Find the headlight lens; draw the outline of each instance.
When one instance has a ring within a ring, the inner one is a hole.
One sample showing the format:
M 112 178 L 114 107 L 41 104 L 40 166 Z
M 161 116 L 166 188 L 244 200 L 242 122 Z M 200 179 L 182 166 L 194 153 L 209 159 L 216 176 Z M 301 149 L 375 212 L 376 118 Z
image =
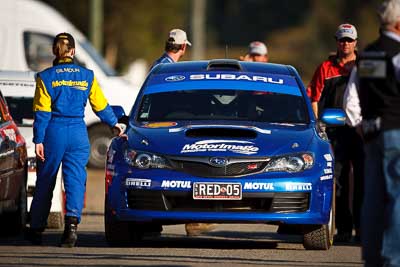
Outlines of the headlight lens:
M 314 162 L 314 156 L 310 153 L 302 153 L 298 154 L 288 155 L 272 158 L 265 168 L 265 172 L 300 172 L 309 169 L 313 166 Z
M 124 154 L 125 161 L 130 165 L 136 167 L 140 169 L 159 168 L 170 168 L 170 167 L 167 162 L 164 158 L 154 154 L 148 152 L 134 151 L 136 150 L 127 149 Z

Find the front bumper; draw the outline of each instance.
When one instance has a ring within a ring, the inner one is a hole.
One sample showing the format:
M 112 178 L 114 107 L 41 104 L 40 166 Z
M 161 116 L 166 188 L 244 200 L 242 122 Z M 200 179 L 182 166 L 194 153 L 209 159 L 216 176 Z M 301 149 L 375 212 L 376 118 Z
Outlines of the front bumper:
M 191 177 L 187 175 L 171 176 L 165 171 L 160 170 L 149 172 L 136 172 L 134 176 L 128 172 L 123 175 L 115 175 L 106 197 L 107 205 L 106 214 L 112 215 L 115 220 L 121 221 L 144 222 L 157 222 L 161 224 L 196 222 L 241 223 L 256 223 L 279 222 L 290 224 L 328 224 L 332 198 L 333 180 L 321 180 L 319 174 L 311 175 L 304 177 L 288 177 L 271 178 L 270 174 L 262 174 L 234 179 L 220 178 L 209 178 Z M 193 200 L 192 182 L 215 182 L 242 183 L 242 200 Z M 127 177 L 140 177 L 137 179 L 144 179 L 151 180 L 151 185 L 131 187 L 124 184 Z M 162 187 L 166 181 L 175 181 L 177 186 Z

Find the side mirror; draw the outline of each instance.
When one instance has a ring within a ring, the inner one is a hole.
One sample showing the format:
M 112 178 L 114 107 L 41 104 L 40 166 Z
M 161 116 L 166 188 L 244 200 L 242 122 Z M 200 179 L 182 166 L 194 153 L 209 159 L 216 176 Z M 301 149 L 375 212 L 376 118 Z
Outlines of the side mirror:
M 129 121 L 129 117 L 125 114 L 124 109 L 120 106 L 111 106 L 115 115 L 118 119 L 118 122 L 123 124 L 128 125 Z
M 323 110 L 320 120 L 328 126 L 344 126 L 345 124 L 346 116 L 345 112 L 341 109 L 337 108 L 331 108 Z

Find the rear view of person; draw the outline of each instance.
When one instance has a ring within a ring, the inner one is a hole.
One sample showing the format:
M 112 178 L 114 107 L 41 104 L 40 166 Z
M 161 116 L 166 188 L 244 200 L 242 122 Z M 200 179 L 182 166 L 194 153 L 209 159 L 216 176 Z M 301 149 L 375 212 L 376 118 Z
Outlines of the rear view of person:
M 42 244 L 42 232 L 44 231 L 51 204 L 52 194 L 56 179 L 56 174 L 62 162 L 62 167 L 66 198 L 65 229 L 61 241 L 61 247 L 74 247 L 77 240 L 77 226 L 80 222 L 83 206 L 87 173 L 85 167 L 88 161 L 90 148 L 86 126 L 84 120 L 84 111 L 88 99 L 93 110 L 99 118 L 122 134 L 122 131 L 112 110 L 102 92 L 92 71 L 74 63 L 75 45 L 74 37 L 67 33 L 60 33 L 54 38 L 53 47 L 53 53 L 56 57 L 51 67 L 37 74 L 36 83 L 36 88 L 33 106 L 34 114 L 34 134 L 35 152 L 38 159 L 37 164 L 37 175 L 36 188 L 31 207 L 31 222 L 26 237 L 34 244 Z
M 165 47 L 165 51 L 163 55 L 153 63 L 150 69 L 161 63 L 174 63 L 179 61 L 181 57 L 183 57 L 186 51 L 187 45 L 191 47 L 191 43 L 187 40 L 187 37 L 186 32 L 180 29 L 174 29 L 169 32 L 167 42 L 166 40 Z

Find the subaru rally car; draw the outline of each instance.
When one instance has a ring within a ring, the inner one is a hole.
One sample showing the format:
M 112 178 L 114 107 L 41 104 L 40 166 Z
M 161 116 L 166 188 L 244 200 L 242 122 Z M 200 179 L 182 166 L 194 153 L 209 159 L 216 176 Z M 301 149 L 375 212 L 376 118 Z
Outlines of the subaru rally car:
M 110 245 L 131 244 L 140 240 L 146 232 L 162 232 L 162 225 L 196 222 L 225 223 L 262 223 L 300 225 L 304 239 L 303 245 L 307 249 L 327 249 L 331 246 L 334 228 L 334 195 L 333 153 L 325 134 L 319 125 L 343 125 L 345 117 L 343 111 L 335 109 L 325 110 L 319 123 L 315 118 L 301 80 L 296 70 L 292 66 L 225 60 L 212 60 L 159 65 L 150 72 L 128 117 L 121 117 L 127 125 L 126 138 L 114 138 L 109 147 L 107 158 L 105 184 L 105 236 Z M 116 106 L 114 111 L 122 116 L 124 112 Z

